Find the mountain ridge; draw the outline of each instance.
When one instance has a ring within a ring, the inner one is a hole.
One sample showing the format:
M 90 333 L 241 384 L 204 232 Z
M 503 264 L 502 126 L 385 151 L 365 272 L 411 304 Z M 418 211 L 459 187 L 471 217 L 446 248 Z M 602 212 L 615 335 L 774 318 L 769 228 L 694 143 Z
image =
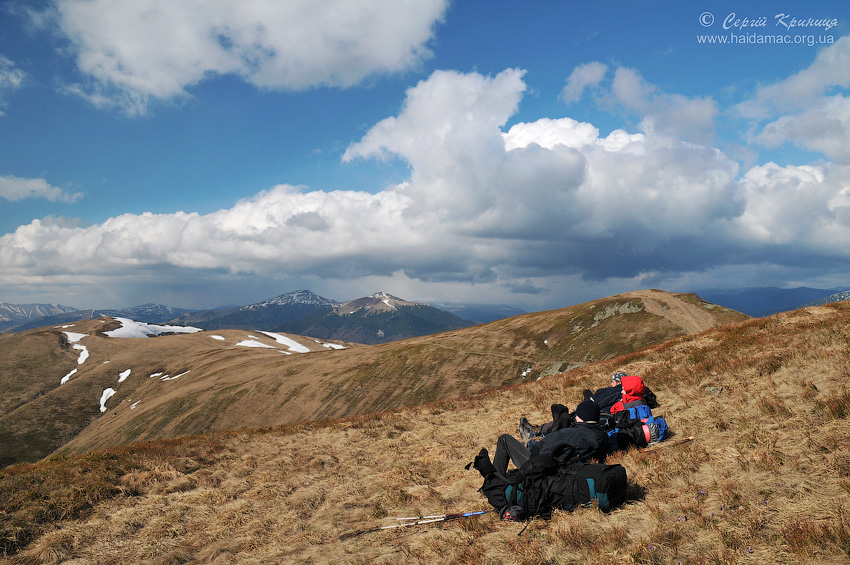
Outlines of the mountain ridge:
M 211 310 L 192 310 L 151 303 L 124 309 L 93 309 L 83 310 L 52 305 L 28 305 L 36 307 L 25 310 L 25 306 L 11 305 L 1 309 L 0 330 L 21 331 L 48 325 L 60 325 L 102 316 L 123 317 L 146 323 L 192 325 L 206 329 L 247 329 L 262 327 L 275 331 L 292 331 L 318 338 L 350 340 L 359 340 L 364 343 L 380 343 L 464 327 L 473 324 L 450 313 L 420 302 L 407 301 L 384 292 L 376 292 L 369 296 L 342 302 L 327 299 L 309 290 L 297 290 L 244 306 L 224 307 Z M 361 309 L 371 317 L 367 321 L 351 315 Z M 385 317 L 376 320 L 375 315 Z M 32 315 L 23 316 L 24 311 Z
M 0 375 L 18 375 L 14 381 L 0 382 L 9 391 L 0 404 L 0 456 L 22 460 L 28 449 L 39 458 L 58 450 L 74 454 L 97 447 L 232 429 L 341 418 L 481 393 L 503 386 L 531 381 L 719 325 L 747 318 L 742 314 L 706 303 L 695 296 L 643 290 L 556 310 L 523 315 L 437 334 L 373 345 L 334 341 L 339 350 L 302 335 L 242 330 L 215 330 L 147 339 L 128 340 L 108 337 L 107 333 L 122 324 L 108 317 L 66 327 L 49 327 L 18 334 L 0 335 Z M 302 355 L 279 347 L 279 337 L 299 342 L 309 351 Z M 107 388 L 115 390 L 102 413 L 99 399 Z M 71 343 L 67 331 L 80 339 Z
M 332 339 L 369 344 L 375 344 L 442 332 L 469 326 L 473 323 L 423 303 L 407 301 L 384 292 L 376 292 L 371 295 L 343 302 L 339 302 L 322 297 L 309 290 L 298 290 L 229 311 L 220 316 L 188 314 L 168 321 L 172 323 L 191 324 L 206 329 L 248 329 L 261 326 L 269 329 L 324 339 Z

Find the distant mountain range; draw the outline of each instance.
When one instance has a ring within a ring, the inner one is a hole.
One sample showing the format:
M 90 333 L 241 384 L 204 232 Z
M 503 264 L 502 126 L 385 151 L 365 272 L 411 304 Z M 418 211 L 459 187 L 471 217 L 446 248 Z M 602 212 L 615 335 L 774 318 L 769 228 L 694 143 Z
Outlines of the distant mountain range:
M 60 305 L 46 304 L 18 304 L 0 303 L 0 329 L 7 327 L 11 327 L 29 320 L 43 318 L 76 311 L 75 308 Z
M 260 329 L 293 333 L 323 339 L 335 339 L 367 344 L 375 344 L 448 331 L 473 326 L 476 322 L 463 319 L 450 312 L 421 303 L 407 301 L 383 292 L 345 302 L 339 302 L 322 297 L 309 290 L 298 290 L 250 305 L 199 311 L 175 308 L 156 304 L 147 304 L 128 309 L 78 310 L 69 307 L 48 305 L 0 305 L 4 317 L 0 319 L 0 330 L 19 331 L 50 325 L 60 325 L 105 316 L 129 318 L 140 322 L 189 325 L 205 329 Z M 487 316 L 486 308 L 480 305 L 477 312 Z M 492 310 L 487 317 L 495 319 Z
M 187 313 L 168 321 L 173 324 L 191 325 L 205 329 L 247 329 L 264 328 L 324 339 L 332 339 L 367 344 L 376 344 L 437 333 L 472 326 L 474 322 L 463 319 L 449 312 L 421 303 L 407 301 L 383 292 L 345 302 L 339 302 L 322 297 L 309 290 L 300 290 L 278 296 L 262 302 L 216 313 L 208 311 Z
M 697 291 L 698 295 L 706 301 L 723 306 L 754 317 L 762 317 L 796 309 L 817 303 L 826 303 L 841 300 L 841 298 L 831 299 L 832 296 L 836 296 L 849 289 L 821 289 L 805 287 L 786 289 L 774 287 L 755 287 L 749 288 L 720 290 L 716 289 Z
M 81 310 L 66 306 L 47 304 L 37 304 L 19 305 L 4 303 L 0 303 L 0 331 L 22 331 L 49 325 L 59 325 L 87 319 L 94 319 L 102 316 L 123 317 L 150 323 L 163 323 L 191 310 L 176 308 L 157 304 L 146 304 L 126 309 L 91 309 Z
M 159 304 L 147 304 L 125 309 L 81 309 L 56 304 L 18 304 L 0 303 L 0 331 L 21 331 L 49 325 L 60 325 L 103 316 L 124 317 L 143 322 L 191 325 L 205 329 L 266 329 L 270 331 L 286 331 L 319 338 L 344 340 L 372 344 L 441 332 L 525 314 L 523 310 L 506 305 L 409 302 L 381 292 L 344 303 L 321 297 L 309 290 L 297 290 L 248 306 L 225 306 L 209 310 L 196 310 L 176 308 Z M 696 292 L 702 299 L 754 317 L 762 317 L 807 306 L 847 300 L 850 292 L 847 288 L 823 289 L 804 287 L 785 289 L 774 287 L 753 287 L 737 289 L 709 289 Z

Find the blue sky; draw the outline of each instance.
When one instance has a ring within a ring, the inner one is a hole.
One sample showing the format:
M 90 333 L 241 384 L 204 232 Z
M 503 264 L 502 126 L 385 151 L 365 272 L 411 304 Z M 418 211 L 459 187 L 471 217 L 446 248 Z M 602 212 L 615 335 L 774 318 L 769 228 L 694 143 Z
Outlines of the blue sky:
M 530 310 L 551 309 L 638 288 L 692 291 L 707 288 L 804 285 L 828 288 L 850 286 L 850 9 L 845 2 L 754 2 L 608 1 L 600 3 L 435 0 L 241 1 L 3 1 L 0 9 L 0 302 L 51 302 L 83 307 L 123 307 L 149 302 L 196 308 L 249 303 L 303 287 L 340 301 L 383 290 L 410 300 L 504 303 Z

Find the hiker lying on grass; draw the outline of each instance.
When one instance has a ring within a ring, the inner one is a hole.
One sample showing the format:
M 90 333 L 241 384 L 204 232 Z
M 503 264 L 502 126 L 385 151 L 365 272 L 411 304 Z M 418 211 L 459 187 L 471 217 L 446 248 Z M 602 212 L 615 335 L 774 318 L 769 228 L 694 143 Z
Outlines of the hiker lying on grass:
M 622 395 L 620 399 L 612 405 L 609 411 L 612 414 L 637 406 L 647 406 L 653 408 L 658 406 L 655 396 L 645 385 L 641 377 L 630 375 L 624 375 L 620 378 L 622 390 Z
M 654 393 L 645 385 L 641 377 L 630 375 L 619 370 L 612 377 L 611 386 L 599 389 L 593 394 L 588 388 L 583 391 L 585 400 L 591 400 L 599 406 L 604 422 L 610 423 L 611 415 L 639 406 L 658 407 L 658 403 Z M 554 404 L 551 406 L 552 420 L 539 426 L 532 425 L 525 416 L 520 419 L 519 428 L 520 437 L 524 443 L 532 439 L 539 438 L 561 429 L 573 427 L 575 422 L 574 413 L 570 413 L 566 405 Z
M 590 393 L 590 389 L 584 389 L 584 399 L 594 401 L 599 407 L 599 411 L 603 414 L 613 414 L 637 406 L 645 405 L 654 408 L 658 408 L 658 400 L 653 393 L 640 377 L 618 371 L 611 376 L 611 385 Z M 552 404 L 552 421 L 544 424 L 534 431 L 544 435 L 562 428 L 567 428 L 571 426 L 571 415 L 563 404 Z M 523 417 L 520 421 L 520 429 L 523 425 L 522 423 Z
M 519 427 L 521 439 L 525 442 L 535 437 L 542 437 L 552 432 L 565 428 L 573 427 L 575 422 L 573 413 L 570 413 L 567 406 L 560 404 L 553 404 L 551 408 L 552 414 L 552 420 L 539 426 L 535 426 L 529 423 L 525 417 L 521 417 Z M 596 403 L 602 413 L 609 413 L 612 406 L 622 399 L 622 393 L 621 378 L 628 375 L 624 372 L 620 371 L 612 375 L 611 386 L 602 388 L 593 393 L 588 388 L 584 392 L 584 400 L 591 400 Z
M 575 414 L 562 404 L 552 404 L 552 421 L 539 426 L 532 425 L 525 416 L 519 419 L 519 432 L 521 439 L 525 442 L 536 437 L 542 437 L 550 433 L 566 428 L 572 428 L 575 423 Z M 599 407 L 599 411 L 605 414 L 609 413 L 613 405 L 622 399 L 623 390 L 619 380 L 627 374 L 619 370 L 611 378 L 611 386 L 601 388 L 592 394 L 588 388 L 584 392 L 584 399 L 593 401 Z
M 611 384 L 607 387 L 601 388 L 592 394 L 589 389 L 585 389 L 584 394 L 584 400 L 590 399 L 598 404 L 602 413 L 610 413 L 611 407 L 617 402 L 621 400 L 623 390 L 621 379 L 627 376 L 627 372 L 619 371 L 612 375 Z
M 613 414 L 629 407 L 640 405 L 647 405 L 651 408 L 657 408 L 658 404 L 655 394 L 645 384 L 641 377 L 618 371 L 612 377 L 611 385 L 592 393 L 587 389 L 583 392 L 585 400 L 590 399 L 594 400 L 600 407 L 601 412 Z M 625 405 L 630 402 L 634 402 L 634 404 Z
M 592 459 L 603 461 L 608 451 L 609 442 L 607 433 L 599 423 L 600 409 L 591 399 L 579 403 L 573 416 L 575 423 L 573 427 L 567 427 L 549 433 L 545 437 L 533 439 L 526 444 L 509 434 L 503 434 L 498 438 L 493 463 L 499 476 L 506 477 L 509 460 L 519 468 L 534 455 L 548 455 L 558 460 L 561 465 Z

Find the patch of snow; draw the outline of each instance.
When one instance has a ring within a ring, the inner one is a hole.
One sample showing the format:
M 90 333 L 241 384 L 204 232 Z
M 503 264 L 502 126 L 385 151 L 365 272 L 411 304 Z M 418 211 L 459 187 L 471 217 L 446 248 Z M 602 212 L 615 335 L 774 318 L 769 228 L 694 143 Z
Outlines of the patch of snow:
M 269 348 L 275 349 L 270 345 L 262 343 L 258 341 L 254 340 L 244 340 L 236 344 L 236 346 L 250 347 Z
M 135 402 L 129 407 L 132 409 L 133 409 L 141 402 L 140 400 Z
M 165 381 L 174 380 L 190 372 L 190 370 L 188 370 L 184 372 L 179 374 L 172 377 L 170 377 L 167 375 L 164 377 L 160 377 L 160 381 Z
M 74 332 L 67 332 L 61 332 L 66 334 L 67 338 L 70 343 L 75 343 L 81 340 L 82 338 L 87 337 L 87 334 L 80 333 Z
M 327 348 L 332 349 L 345 349 L 346 347 L 342 345 L 333 343 L 323 343 L 322 345 Z
M 162 372 L 158 372 L 150 375 L 149 378 L 159 377 L 164 374 Z
M 124 381 L 131 373 L 131 369 L 127 369 L 119 374 L 119 378 L 118 382 L 120 383 Z
M 213 339 L 221 341 L 223 341 L 226 339 L 222 336 L 218 335 L 211 335 L 210 337 Z
M 120 328 L 103 333 L 109 337 L 132 338 L 145 338 L 151 335 L 158 335 L 166 333 L 194 333 L 202 331 L 203 329 L 189 326 L 179 326 L 150 324 L 136 321 L 126 318 L 118 317 L 114 319 L 122 324 Z
M 89 351 L 88 353 L 87 347 L 79 344 L 73 344 L 73 348 L 81 351 L 80 355 L 78 359 L 78 364 L 83 364 L 87 360 L 89 356 Z
M 106 402 L 117 392 L 111 388 L 107 388 L 103 390 L 100 400 L 100 410 L 102 413 L 106 411 Z
M 277 343 L 287 346 L 290 352 L 305 353 L 310 351 L 309 348 L 285 336 L 275 333 L 262 331 L 261 333 L 267 336 L 271 337 L 276 340 Z
M 65 384 L 73 375 L 77 373 L 78 369 L 75 368 L 62 378 L 60 382 L 60 385 Z

